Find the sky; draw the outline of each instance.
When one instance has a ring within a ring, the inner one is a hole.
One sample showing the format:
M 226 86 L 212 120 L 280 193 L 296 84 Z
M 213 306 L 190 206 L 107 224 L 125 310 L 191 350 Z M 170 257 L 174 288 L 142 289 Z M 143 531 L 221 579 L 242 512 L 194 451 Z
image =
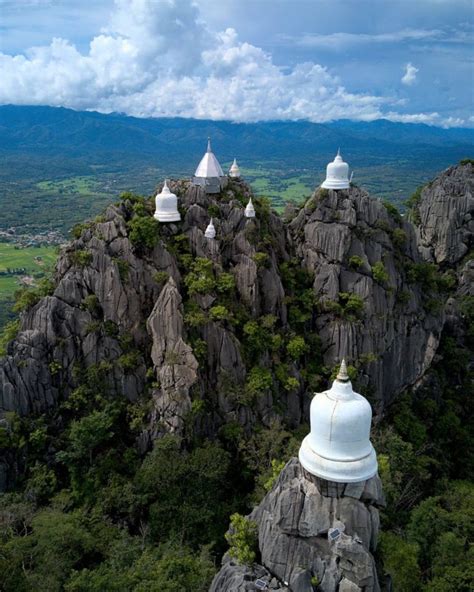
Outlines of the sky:
M 369 121 L 381 118 L 405 122 L 418 122 L 447 127 L 474 127 L 474 0 L 93 0 L 0 0 L 0 104 L 27 104 L 61 106 L 82 110 L 120 112 L 140 117 L 176 116 L 248 122 L 272 119 L 322 122 L 344 119 Z

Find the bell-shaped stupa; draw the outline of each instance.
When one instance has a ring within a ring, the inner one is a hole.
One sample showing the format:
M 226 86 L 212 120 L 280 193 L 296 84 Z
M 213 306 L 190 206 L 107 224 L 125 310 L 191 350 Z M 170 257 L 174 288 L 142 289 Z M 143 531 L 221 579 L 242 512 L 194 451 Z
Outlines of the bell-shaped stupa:
M 236 158 L 234 158 L 234 160 L 229 170 L 229 176 L 233 178 L 238 178 L 241 176 L 239 167 L 237 163 Z
M 344 359 L 337 376 L 329 390 L 315 395 L 310 406 L 310 433 L 304 439 L 300 447 L 299 456 L 300 463 L 309 473 L 328 481 L 347 483 L 364 481 L 374 476 L 378 468 L 375 451 L 370 441 L 370 433 L 372 414 L 371 406 L 363 396 L 353 391 Z
M 248 218 L 255 218 L 256 215 L 254 206 L 253 205 L 251 197 L 245 209 L 245 217 Z
M 222 169 L 216 157 L 212 151 L 210 138 L 208 138 L 208 143 L 207 150 L 200 162 L 195 172 L 193 179 L 193 183 L 203 187 L 208 194 L 219 193 L 228 184 L 228 178 L 224 174 Z
M 345 162 L 343 160 L 340 154 L 340 150 L 339 149 L 333 162 L 329 163 L 326 170 L 326 178 L 320 187 L 327 189 L 346 189 L 350 187 L 349 170 L 349 165 Z
M 154 218 L 161 222 L 175 222 L 181 220 L 181 216 L 177 208 L 177 196 L 169 190 L 167 179 L 166 179 L 162 190 L 156 197 L 156 209 L 154 214 Z
M 210 222 L 206 229 L 204 234 L 206 238 L 210 239 L 214 239 L 216 235 L 216 230 L 213 223 L 213 219 L 211 218 Z

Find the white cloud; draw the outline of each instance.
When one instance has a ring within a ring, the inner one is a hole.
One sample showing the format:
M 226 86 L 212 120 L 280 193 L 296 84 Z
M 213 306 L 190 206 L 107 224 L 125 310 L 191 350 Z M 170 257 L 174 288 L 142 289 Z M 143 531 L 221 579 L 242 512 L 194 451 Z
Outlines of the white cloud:
M 419 69 L 414 66 L 413 66 L 410 62 L 406 64 L 405 68 L 405 72 L 402 78 L 401 77 L 401 82 L 405 85 L 409 86 L 413 85 L 416 80 L 416 76 L 419 71 Z
M 432 114 L 399 115 L 385 110 L 388 105 L 397 106 L 395 99 L 348 91 L 338 78 L 321 65 L 311 62 L 297 64 L 292 68 L 282 68 L 273 63 L 272 57 L 259 47 L 239 40 L 237 32 L 230 28 L 217 34 L 209 30 L 201 18 L 197 7 L 192 0 L 115 0 L 115 9 L 107 24 L 91 41 L 87 51 L 82 53 L 67 40 L 55 37 L 49 45 L 31 48 L 25 55 L 9 55 L 0 53 L 0 103 L 41 104 L 107 112 L 118 111 L 137 116 L 174 116 L 251 121 L 274 119 L 307 119 L 319 123 L 342 118 L 371 120 L 383 117 L 430 122 L 435 120 Z M 409 63 L 404 78 L 414 80 L 417 70 Z
M 344 49 L 348 47 L 359 45 L 375 43 L 398 43 L 404 41 L 415 41 L 437 39 L 443 35 L 442 31 L 438 29 L 429 30 L 419 29 L 405 29 L 388 33 L 373 34 L 361 33 L 350 33 L 340 32 L 329 34 L 308 34 L 292 39 L 298 45 L 311 48 L 334 49 Z

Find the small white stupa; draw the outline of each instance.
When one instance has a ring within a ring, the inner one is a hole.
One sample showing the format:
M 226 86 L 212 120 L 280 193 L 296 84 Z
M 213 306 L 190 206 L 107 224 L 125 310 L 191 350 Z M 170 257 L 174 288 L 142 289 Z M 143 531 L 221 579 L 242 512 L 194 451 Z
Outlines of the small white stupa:
M 343 483 L 361 482 L 374 476 L 378 469 L 375 451 L 369 439 L 372 415 L 371 406 L 363 396 L 354 392 L 348 375 L 345 361 L 343 360 L 336 379 L 329 390 L 315 395 L 311 403 L 310 412 L 310 433 L 304 439 L 299 450 L 299 460 L 303 467 L 312 474 L 325 480 Z
M 256 215 L 255 211 L 251 198 L 250 198 L 248 203 L 245 209 L 245 217 L 248 218 L 255 218 Z
M 205 231 L 204 236 L 209 239 L 214 239 L 216 235 L 216 230 L 213 223 L 213 219 L 211 218 L 210 222 Z
M 218 193 L 225 188 L 228 182 L 228 177 L 224 175 L 223 171 L 217 159 L 212 151 L 210 139 L 208 137 L 208 143 L 207 150 L 200 162 L 195 172 L 193 179 L 194 184 L 205 188 L 206 193 Z
M 329 163 L 326 170 L 326 178 L 320 187 L 327 189 L 346 189 L 350 187 L 349 170 L 349 165 L 344 162 L 340 154 L 339 148 L 337 154 L 333 162 Z
M 239 178 L 240 176 L 240 170 L 236 160 L 236 158 L 234 158 L 234 160 L 229 170 L 229 176 L 233 178 Z
M 162 190 L 156 197 L 156 209 L 154 214 L 154 218 L 161 222 L 175 222 L 181 220 L 181 216 L 177 208 L 177 196 L 169 190 L 167 179 L 166 179 Z

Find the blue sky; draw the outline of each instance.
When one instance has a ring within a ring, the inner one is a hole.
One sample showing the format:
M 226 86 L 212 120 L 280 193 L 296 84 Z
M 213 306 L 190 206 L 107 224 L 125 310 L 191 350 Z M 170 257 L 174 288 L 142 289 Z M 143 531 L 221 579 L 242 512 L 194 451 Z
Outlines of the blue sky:
M 473 1 L 467 0 L 197 0 L 25 0 L 0 0 L 0 103 L 60 105 L 73 108 L 123 112 L 138 116 L 179 116 L 250 121 L 265 119 L 303 119 L 326 121 L 343 118 L 370 120 L 385 117 L 398 121 L 414 121 L 446 126 L 473 126 L 473 32 Z

